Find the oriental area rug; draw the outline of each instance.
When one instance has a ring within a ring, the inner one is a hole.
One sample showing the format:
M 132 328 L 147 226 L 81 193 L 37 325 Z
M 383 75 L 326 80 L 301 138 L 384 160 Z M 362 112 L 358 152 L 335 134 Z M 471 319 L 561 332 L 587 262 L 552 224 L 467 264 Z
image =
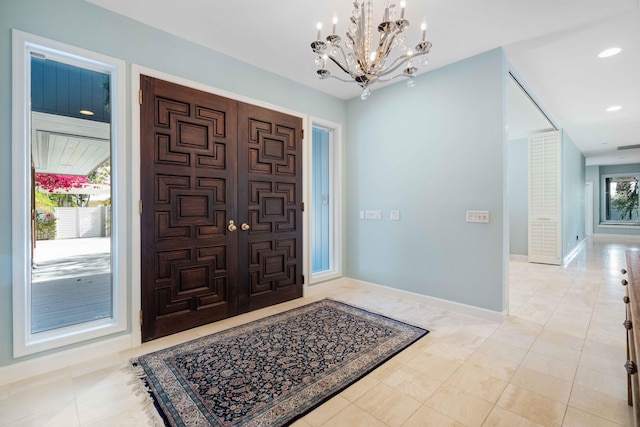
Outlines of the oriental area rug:
M 352 384 L 429 332 L 417 327 L 332 300 L 326 299 L 140 357 L 131 362 L 151 395 L 167 426 L 285 426 L 306 414 Z

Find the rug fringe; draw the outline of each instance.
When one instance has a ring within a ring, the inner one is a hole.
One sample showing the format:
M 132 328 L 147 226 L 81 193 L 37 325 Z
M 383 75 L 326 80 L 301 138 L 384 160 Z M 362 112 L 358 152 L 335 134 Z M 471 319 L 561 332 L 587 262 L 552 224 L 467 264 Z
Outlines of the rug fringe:
M 156 409 L 150 388 L 147 383 L 147 376 L 143 368 L 139 364 L 137 358 L 132 358 L 130 362 L 128 370 L 132 374 L 133 378 L 132 380 L 128 381 L 128 385 L 132 386 L 134 390 L 134 394 L 137 396 L 143 395 L 143 399 L 142 406 L 148 419 L 148 425 L 155 427 L 164 427 L 165 423 L 163 419 Z

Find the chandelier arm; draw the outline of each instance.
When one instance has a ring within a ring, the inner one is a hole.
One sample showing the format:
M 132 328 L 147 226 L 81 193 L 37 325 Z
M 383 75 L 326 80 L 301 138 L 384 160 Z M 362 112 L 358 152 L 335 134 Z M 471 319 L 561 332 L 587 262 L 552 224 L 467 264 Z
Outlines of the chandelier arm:
M 379 61 L 374 65 L 373 69 L 376 71 L 382 70 L 384 67 L 384 59 L 388 58 L 388 57 L 391 52 L 393 44 L 396 38 L 401 32 L 396 29 L 391 33 L 381 35 L 376 54 Z
M 347 65 L 342 69 L 347 68 L 347 71 L 345 71 L 353 77 L 357 76 L 356 71 L 358 70 L 355 71 L 353 70 L 351 65 L 350 65 L 345 52 L 342 46 L 338 45 L 336 47 L 338 48 L 342 55 L 343 63 Z
M 381 77 L 385 76 L 395 71 L 404 65 L 403 63 L 399 63 L 392 68 L 385 70 L 377 75 L 379 75 Z
M 351 70 L 350 70 L 342 64 L 340 63 L 341 62 L 332 56 L 330 55 L 327 57 L 335 64 L 344 72 L 348 74 L 353 78 L 357 77 L 357 74 L 352 73 Z
M 379 39 L 378 45 L 376 49 L 375 60 L 371 65 L 372 72 L 376 72 L 384 66 L 384 59 L 386 58 L 385 51 L 385 45 L 388 39 L 388 34 L 382 34 Z
M 363 56 L 362 52 L 360 50 L 360 44 L 356 42 L 356 41 L 351 33 L 347 33 L 347 37 L 351 40 L 354 59 L 354 64 L 357 70 L 361 73 L 365 73 L 367 68 L 366 61 Z
M 349 80 L 337 77 L 332 74 L 328 76 L 327 77 L 327 78 L 331 78 L 347 83 L 354 83 L 358 84 L 353 80 Z
M 389 82 L 397 78 L 401 77 L 408 78 L 412 77 L 404 74 L 399 74 L 387 79 L 378 79 L 377 81 L 378 83 L 382 83 Z
M 416 58 L 427 53 L 419 52 L 412 55 L 405 54 L 400 57 L 396 58 L 396 59 L 388 68 L 383 70 L 379 74 L 378 72 L 379 76 L 384 76 L 396 70 L 401 67 L 404 63 L 406 61 L 413 58 Z

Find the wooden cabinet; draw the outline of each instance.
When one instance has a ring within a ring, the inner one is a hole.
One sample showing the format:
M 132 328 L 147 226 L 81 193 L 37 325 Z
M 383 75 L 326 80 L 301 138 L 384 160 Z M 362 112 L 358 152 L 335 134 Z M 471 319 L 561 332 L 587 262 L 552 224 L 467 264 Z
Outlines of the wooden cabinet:
M 626 294 L 624 298 L 626 318 L 623 324 L 627 332 L 627 360 L 624 365 L 627 371 L 628 399 L 628 404 L 633 407 L 633 414 L 634 426 L 640 426 L 640 388 L 638 374 L 638 356 L 640 353 L 639 345 L 640 335 L 640 252 L 636 251 L 626 251 L 627 270 L 622 270 L 623 275 L 629 276 L 621 282 L 626 288 Z

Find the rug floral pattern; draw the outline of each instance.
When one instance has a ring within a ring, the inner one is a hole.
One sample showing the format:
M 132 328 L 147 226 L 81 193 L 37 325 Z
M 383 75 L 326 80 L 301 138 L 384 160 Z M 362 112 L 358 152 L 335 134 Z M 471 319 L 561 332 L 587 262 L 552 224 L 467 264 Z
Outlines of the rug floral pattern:
M 144 368 L 147 384 L 170 426 L 279 426 L 288 424 L 336 394 L 427 333 L 426 330 L 331 300 L 324 300 L 141 357 L 133 363 Z

